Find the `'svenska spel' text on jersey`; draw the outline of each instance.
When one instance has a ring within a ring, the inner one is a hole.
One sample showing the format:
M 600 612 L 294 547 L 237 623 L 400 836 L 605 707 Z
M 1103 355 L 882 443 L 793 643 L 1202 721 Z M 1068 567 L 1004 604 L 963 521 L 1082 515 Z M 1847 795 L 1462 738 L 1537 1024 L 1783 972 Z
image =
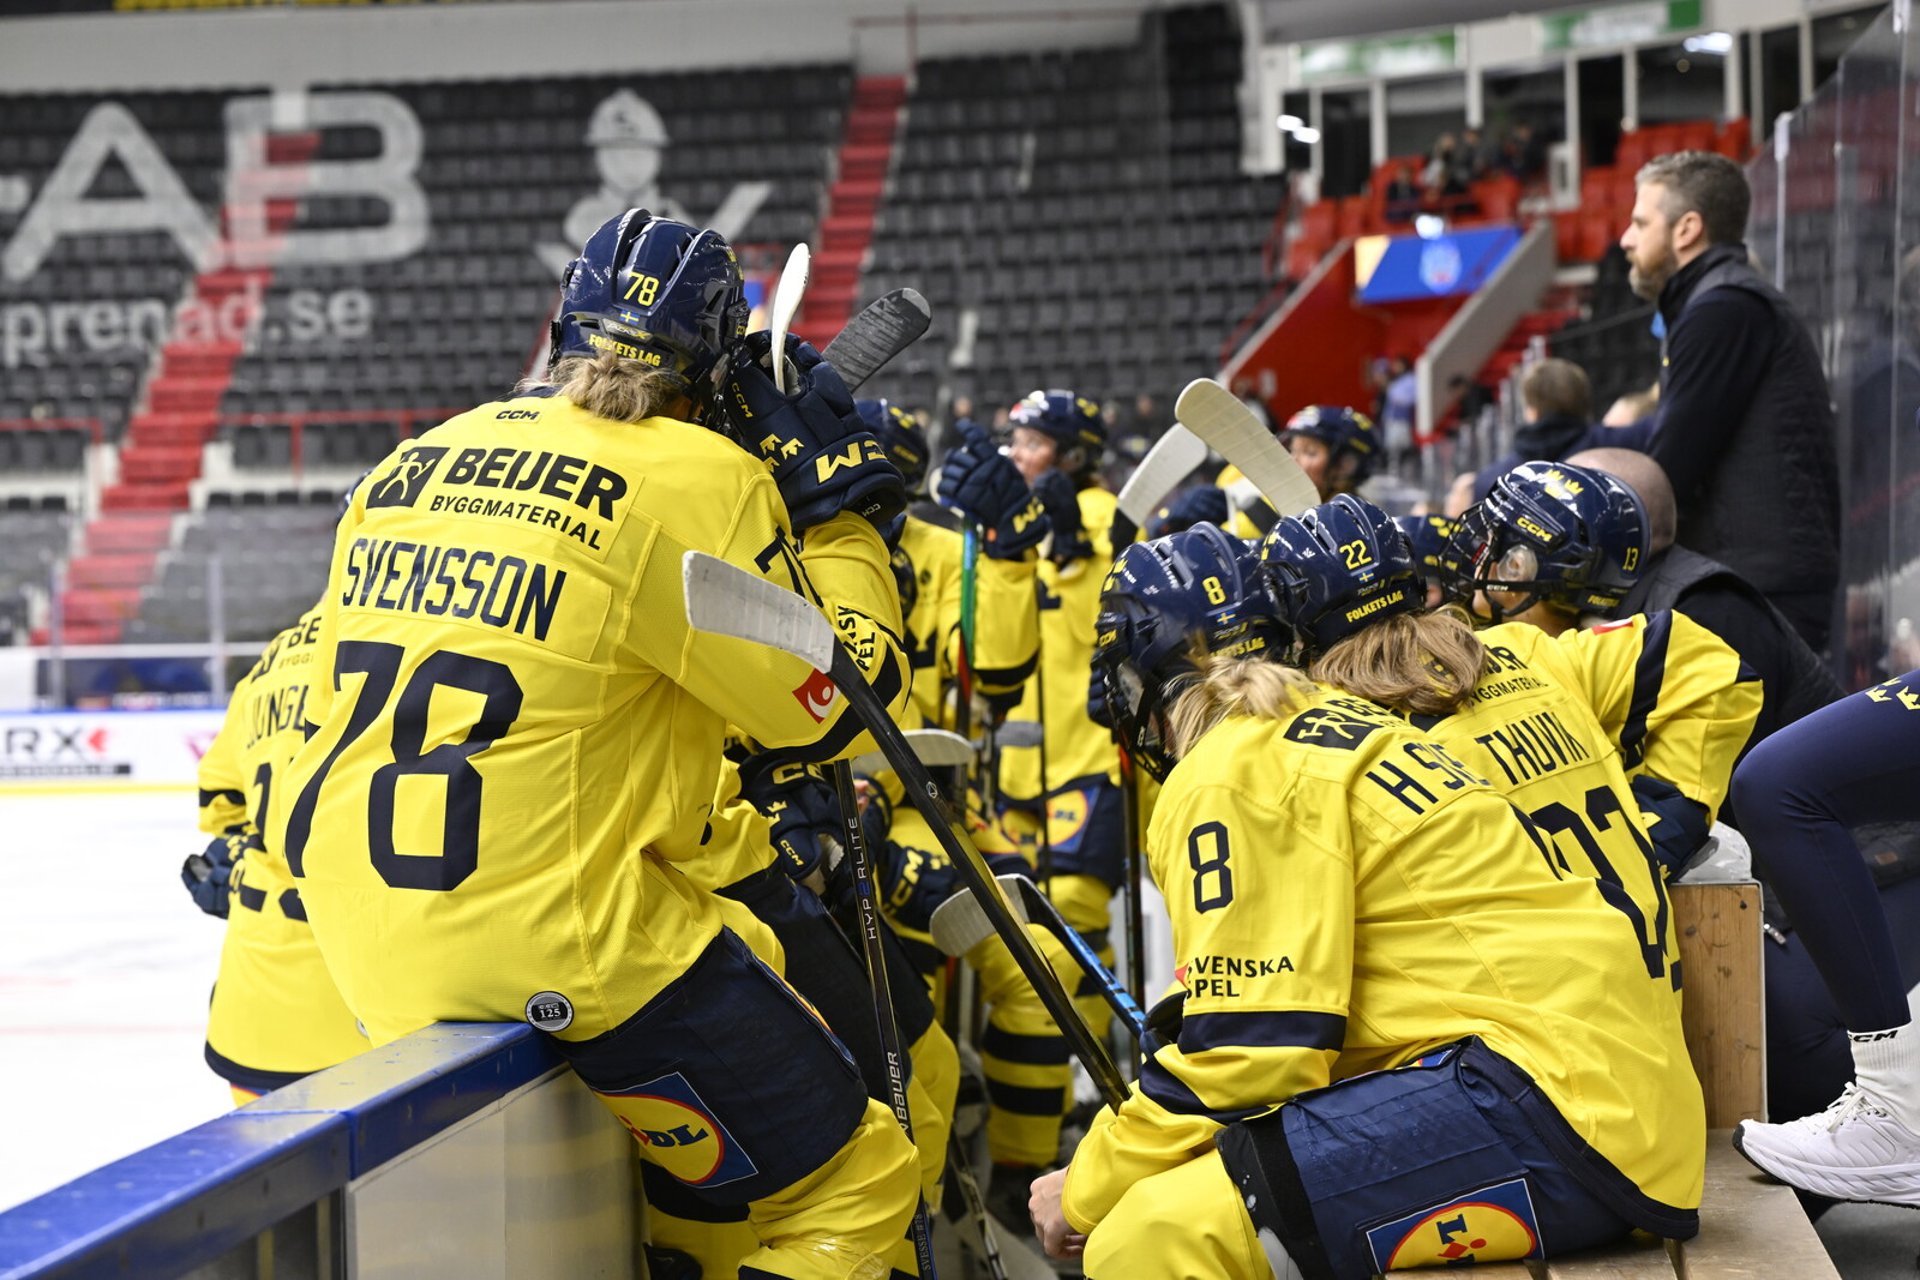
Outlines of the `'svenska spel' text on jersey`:
M 523 635 L 545 641 L 567 580 L 567 571 L 515 555 L 457 546 L 442 546 L 408 541 L 360 537 L 350 545 L 343 566 L 346 582 L 338 603 L 343 607 L 368 608 L 474 620 Z

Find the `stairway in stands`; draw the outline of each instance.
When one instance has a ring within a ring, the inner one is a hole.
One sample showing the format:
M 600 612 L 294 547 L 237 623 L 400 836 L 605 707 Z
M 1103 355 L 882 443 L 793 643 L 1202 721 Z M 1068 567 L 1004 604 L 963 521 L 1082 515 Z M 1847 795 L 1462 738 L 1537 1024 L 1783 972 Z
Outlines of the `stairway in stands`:
M 124 623 L 138 613 L 142 590 L 153 581 L 158 558 L 169 542 L 173 517 L 188 508 L 190 485 L 200 474 L 203 447 L 216 431 L 220 405 L 244 346 L 241 338 L 176 333 L 164 346 L 146 388 L 145 409 L 131 418 L 119 451 L 119 480 L 102 491 L 99 515 L 85 527 L 82 547 L 70 558 L 62 601 L 65 644 L 111 644 L 119 641 Z M 198 315 L 244 318 L 238 328 L 257 333 L 273 266 L 215 269 L 196 276 L 187 310 Z M 266 151 L 268 163 L 281 169 L 305 163 L 318 145 L 317 133 L 270 134 Z M 297 215 L 298 200 L 285 198 L 266 201 L 267 249 L 270 255 Z M 222 208 L 222 232 L 230 236 L 230 210 Z
M 882 194 L 907 85 L 905 77 L 865 76 L 857 80 L 838 161 L 837 172 L 814 249 L 808 294 L 796 330 L 818 346 L 823 346 L 847 323 L 857 299 L 861 272 L 873 234 L 875 216 Z

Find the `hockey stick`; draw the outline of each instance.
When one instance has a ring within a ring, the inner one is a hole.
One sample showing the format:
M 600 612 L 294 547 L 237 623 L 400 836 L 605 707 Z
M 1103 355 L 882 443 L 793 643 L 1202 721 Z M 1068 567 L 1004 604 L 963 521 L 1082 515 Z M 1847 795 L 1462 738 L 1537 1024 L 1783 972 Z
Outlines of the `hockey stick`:
M 898 288 L 867 304 L 827 345 L 822 355 L 840 374 L 848 389 L 852 392 L 925 333 L 931 323 L 931 311 L 926 299 L 913 288 Z
M 1244 404 L 1225 388 L 1208 379 L 1196 379 L 1183 390 L 1175 405 L 1179 421 L 1241 472 L 1267 502 L 1281 515 L 1297 514 L 1320 504 L 1319 492 L 1285 448 Z
M 1139 1004 L 1126 991 L 1084 937 L 1068 924 L 1035 882 L 1022 875 L 1010 874 L 998 877 L 1020 921 L 1039 924 L 1063 944 L 1083 971 L 1100 987 L 1100 994 L 1137 1040 L 1144 1030 L 1145 1016 Z M 929 927 L 934 944 L 947 954 L 963 955 L 996 932 L 971 895 L 955 894 L 933 912 Z
M 805 598 L 718 558 L 691 550 L 683 558 L 683 578 L 689 622 L 695 629 L 734 637 L 792 653 L 829 678 L 878 745 L 969 890 L 979 898 L 1019 966 L 1107 1102 L 1117 1107 L 1127 1096 L 1128 1090 L 1108 1052 L 1079 1016 L 1058 977 L 1014 917 L 1009 903 L 977 849 L 943 808 L 942 793 L 912 751 L 824 614 Z
M 1116 556 L 1147 524 L 1155 508 L 1183 479 L 1206 460 L 1207 444 L 1181 424 L 1175 422 L 1153 445 L 1123 485 L 1117 498 L 1111 543 Z
M 978 1239 L 984 1262 L 992 1280 L 1010 1280 L 977 1179 L 960 1145 L 959 1135 L 950 1130 L 947 1163 L 953 1183 L 957 1186 L 966 1209 L 970 1225 Z
M 970 766 L 976 758 L 975 746 L 971 741 L 949 730 L 928 728 L 904 731 L 902 735 L 918 760 L 928 768 L 953 768 Z M 856 756 L 850 764 L 854 773 L 870 776 L 890 768 L 884 753 L 876 751 Z
M 857 804 L 852 770 L 846 761 L 835 762 L 831 769 L 842 815 L 847 853 L 852 872 L 864 955 L 869 969 L 879 1039 L 886 1061 L 890 1104 L 910 1143 L 914 1137 L 909 1107 L 905 1093 L 904 1054 L 887 971 L 875 871 Z M 921 1277 L 935 1276 L 928 1208 L 923 1199 L 916 1208 L 911 1228 Z
M 790 383 L 788 359 L 785 354 L 787 335 L 804 296 L 810 273 L 810 250 L 804 241 L 793 247 L 775 289 L 771 314 L 773 375 L 776 386 L 782 395 L 786 394 Z

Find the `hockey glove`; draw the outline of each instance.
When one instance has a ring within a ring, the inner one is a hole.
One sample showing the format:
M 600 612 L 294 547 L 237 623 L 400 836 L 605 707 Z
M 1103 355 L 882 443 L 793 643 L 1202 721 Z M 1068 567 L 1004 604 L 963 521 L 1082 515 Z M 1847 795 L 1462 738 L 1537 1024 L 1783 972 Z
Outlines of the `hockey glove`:
M 823 870 L 829 848 L 840 845 L 844 828 L 833 787 L 809 766 L 788 764 L 755 770 L 750 766 L 743 768 L 741 794 L 767 817 L 771 825 L 770 840 L 786 872 L 796 883 L 806 883 Z
M 202 853 L 190 855 L 182 865 L 181 878 L 195 904 L 205 913 L 222 919 L 229 915 L 230 887 L 235 864 L 251 849 L 262 848 L 256 836 L 237 828 L 211 840 Z
M 1049 557 L 1058 565 L 1066 565 L 1092 556 L 1092 547 L 1083 530 L 1076 488 L 1070 476 L 1060 470 L 1049 470 L 1036 481 L 1032 490 L 1044 510 L 1052 532 L 1052 543 Z
M 1701 849 L 1709 834 L 1710 824 L 1705 807 L 1684 795 L 1669 782 L 1647 775 L 1632 777 L 1629 784 L 1639 808 L 1644 825 L 1653 846 L 1653 855 L 1660 865 L 1663 878 L 1670 880 L 1681 872 Z
M 936 490 L 941 503 L 957 511 L 984 529 L 983 550 L 992 559 L 1018 559 L 1039 543 L 1050 527 L 1039 502 L 1010 460 L 999 453 L 986 430 L 966 418 L 953 424 L 963 442 L 945 456 Z
M 906 508 L 905 484 L 898 470 L 865 427 L 840 376 L 811 345 L 790 336 L 786 352 L 799 375 L 791 393 L 782 396 L 768 371 L 771 334 L 761 331 L 748 335 L 731 354 L 721 397 L 724 414 L 737 439 L 767 462 L 786 503 L 794 532 L 802 533 L 843 510 L 856 514 L 882 529 Z
M 1193 487 L 1177 495 L 1171 503 L 1158 509 L 1149 526 L 1149 537 L 1155 539 L 1188 529 L 1199 523 L 1206 522 L 1225 528 L 1229 518 L 1229 507 L 1226 492 L 1214 485 L 1206 484 Z

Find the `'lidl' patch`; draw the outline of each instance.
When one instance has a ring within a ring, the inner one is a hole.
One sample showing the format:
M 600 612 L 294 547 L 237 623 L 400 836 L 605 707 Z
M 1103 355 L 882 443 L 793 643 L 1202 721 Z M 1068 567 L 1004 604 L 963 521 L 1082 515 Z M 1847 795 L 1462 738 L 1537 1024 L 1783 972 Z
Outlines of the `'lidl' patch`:
M 1367 1230 L 1367 1237 L 1377 1271 L 1430 1265 L 1453 1266 L 1542 1256 L 1536 1214 L 1524 1179 L 1513 1179 Z
M 757 1166 L 717 1119 L 683 1075 L 676 1072 L 623 1091 L 600 1091 L 605 1096 L 619 1099 L 613 1108 L 621 1123 L 647 1150 L 647 1158 L 679 1181 L 699 1187 L 719 1187 L 757 1174 Z

